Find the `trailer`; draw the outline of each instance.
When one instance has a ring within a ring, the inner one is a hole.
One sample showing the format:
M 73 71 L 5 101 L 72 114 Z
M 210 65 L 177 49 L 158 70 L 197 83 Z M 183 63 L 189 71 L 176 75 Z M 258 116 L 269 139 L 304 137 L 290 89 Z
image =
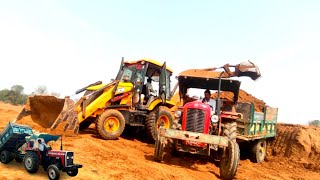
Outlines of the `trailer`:
M 9 122 L 9 123 L 3 131 L 1 135 L 0 136 L 0 159 L 2 163 L 7 164 L 11 162 L 14 158 L 17 162 L 22 162 L 24 156 L 19 149 L 22 145 L 26 143 L 26 137 L 29 136 L 33 135 L 33 132 L 31 127 L 24 125 Z
M 266 156 L 267 148 L 267 141 L 275 138 L 276 134 L 276 130 L 278 112 L 278 108 L 269 107 L 269 106 L 264 107 L 263 112 L 259 112 L 255 111 L 255 108 L 253 103 L 238 102 L 235 110 L 243 115 L 243 117 L 237 120 L 237 141 L 241 149 L 245 151 L 242 152 L 247 152 L 247 149 L 249 149 L 251 160 L 258 163 L 263 162 Z

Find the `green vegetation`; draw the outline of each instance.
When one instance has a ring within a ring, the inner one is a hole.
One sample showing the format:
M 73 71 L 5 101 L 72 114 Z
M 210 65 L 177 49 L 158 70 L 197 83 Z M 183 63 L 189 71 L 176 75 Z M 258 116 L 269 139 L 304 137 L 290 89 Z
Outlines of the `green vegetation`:
M 24 91 L 24 87 L 21 85 L 15 85 L 10 88 L 12 89 L 6 89 L 0 90 L 0 101 L 1 101 L 15 105 L 22 105 L 26 103 L 28 95 L 23 92 Z M 46 86 L 38 86 L 38 87 L 34 89 L 36 90 L 29 95 L 36 95 L 34 94 L 43 95 L 49 95 L 48 90 Z M 60 93 L 55 92 L 51 92 L 50 95 L 58 97 L 60 96 Z
M 10 90 L 8 89 L 4 89 L 0 91 L 0 101 L 7 102 L 5 103 L 10 103 L 16 105 L 21 105 L 26 103 L 27 99 L 27 95 L 23 93 L 24 87 L 21 85 L 13 85 Z
M 320 120 L 312 120 L 314 121 L 310 121 L 309 124 L 310 125 L 320 127 Z

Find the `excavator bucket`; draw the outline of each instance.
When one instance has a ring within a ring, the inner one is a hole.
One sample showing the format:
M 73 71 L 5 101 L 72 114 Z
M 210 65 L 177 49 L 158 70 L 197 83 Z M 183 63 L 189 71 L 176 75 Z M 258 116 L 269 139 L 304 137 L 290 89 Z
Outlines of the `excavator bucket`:
M 245 76 L 249 77 L 253 80 L 256 80 L 261 77 L 261 74 L 259 68 L 254 64 L 250 61 L 246 61 L 241 63 L 237 65 L 236 64 L 235 71 L 236 76 L 240 77 L 241 76 Z
M 76 111 L 75 110 L 75 106 L 73 101 L 67 97 L 64 99 L 57 98 L 53 96 L 41 95 L 29 96 L 26 104 L 24 108 L 18 116 L 16 120 L 17 122 L 27 116 L 30 116 L 33 122 L 39 125 L 44 128 L 49 129 L 56 134 L 63 134 L 67 132 L 70 136 L 70 133 L 77 136 L 79 129 L 79 124 Z

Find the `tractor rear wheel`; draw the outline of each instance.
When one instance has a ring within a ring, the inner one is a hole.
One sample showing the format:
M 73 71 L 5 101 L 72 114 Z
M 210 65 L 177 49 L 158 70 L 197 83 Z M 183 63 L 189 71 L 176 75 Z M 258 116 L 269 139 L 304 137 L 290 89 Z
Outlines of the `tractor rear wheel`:
M 160 135 L 157 135 L 157 139 L 155 141 L 154 159 L 157 162 L 161 162 L 163 158 L 164 146 L 164 139 L 165 141 L 164 137 L 160 137 Z
M 11 162 L 14 158 L 13 154 L 6 150 L 2 150 L 4 151 L 1 151 L 1 158 L 0 159 L 2 163 L 7 164 Z
M 226 135 L 229 139 L 230 140 L 234 142 L 236 142 L 237 132 L 237 123 L 235 122 L 229 122 L 225 124 L 224 127 L 224 131 L 225 137 Z
M 174 119 L 174 118 L 169 108 L 164 106 L 159 106 L 161 107 L 156 108 L 152 111 L 151 111 L 146 120 L 146 122 L 147 134 L 149 138 L 155 141 L 157 137 L 158 131 L 161 125 L 168 129 L 172 127 Z
M 32 173 L 36 173 L 38 171 L 40 162 L 40 158 L 38 156 L 36 152 L 30 151 L 28 152 L 27 152 L 23 160 L 24 166 L 27 172 Z
M 260 163 L 263 162 L 266 156 L 266 152 L 267 148 L 266 140 L 264 139 L 260 139 L 262 140 L 258 140 L 253 142 L 255 144 L 252 147 L 251 152 L 252 150 L 252 155 L 251 160 L 256 163 Z
M 125 126 L 125 119 L 121 112 L 117 111 L 119 110 L 109 109 L 102 113 L 101 115 L 96 122 L 96 127 L 98 132 L 102 138 L 108 140 L 112 140 L 116 139 L 121 135 L 124 130 Z
M 73 177 L 77 175 L 78 173 L 78 169 L 74 169 L 74 170 L 67 171 L 67 174 L 71 177 Z
M 60 172 L 57 166 L 55 165 L 50 165 L 47 169 L 47 173 L 50 180 L 58 180 L 60 177 Z
M 238 145 L 237 142 L 234 142 L 230 140 L 229 139 L 228 146 L 223 152 L 220 163 L 220 176 L 221 178 L 226 180 L 233 179 L 234 175 L 235 176 L 238 166 L 240 158 L 240 150 Z

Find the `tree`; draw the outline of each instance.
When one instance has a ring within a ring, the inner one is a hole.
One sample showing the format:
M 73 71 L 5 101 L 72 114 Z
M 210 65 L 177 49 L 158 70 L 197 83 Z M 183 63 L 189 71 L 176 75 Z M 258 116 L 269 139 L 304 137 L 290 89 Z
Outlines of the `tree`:
M 8 89 L 4 89 L 0 91 L 0 101 L 7 102 L 5 103 L 10 103 L 16 105 L 21 105 L 26 103 L 27 99 L 27 95 L 25 94 L 23 94 L 24 87 L 20 85 L 13 85 L 10 90 Z
M 314 121 L 310 121 L 309 124 L 310 125 L 320 127 L 320 120 L 312 120 Z
M 47 95 L 48 94 L 48 90 L 46 86 L 42 85 L 43 86 L 38 86 L 35 90 L 34 94 Z

